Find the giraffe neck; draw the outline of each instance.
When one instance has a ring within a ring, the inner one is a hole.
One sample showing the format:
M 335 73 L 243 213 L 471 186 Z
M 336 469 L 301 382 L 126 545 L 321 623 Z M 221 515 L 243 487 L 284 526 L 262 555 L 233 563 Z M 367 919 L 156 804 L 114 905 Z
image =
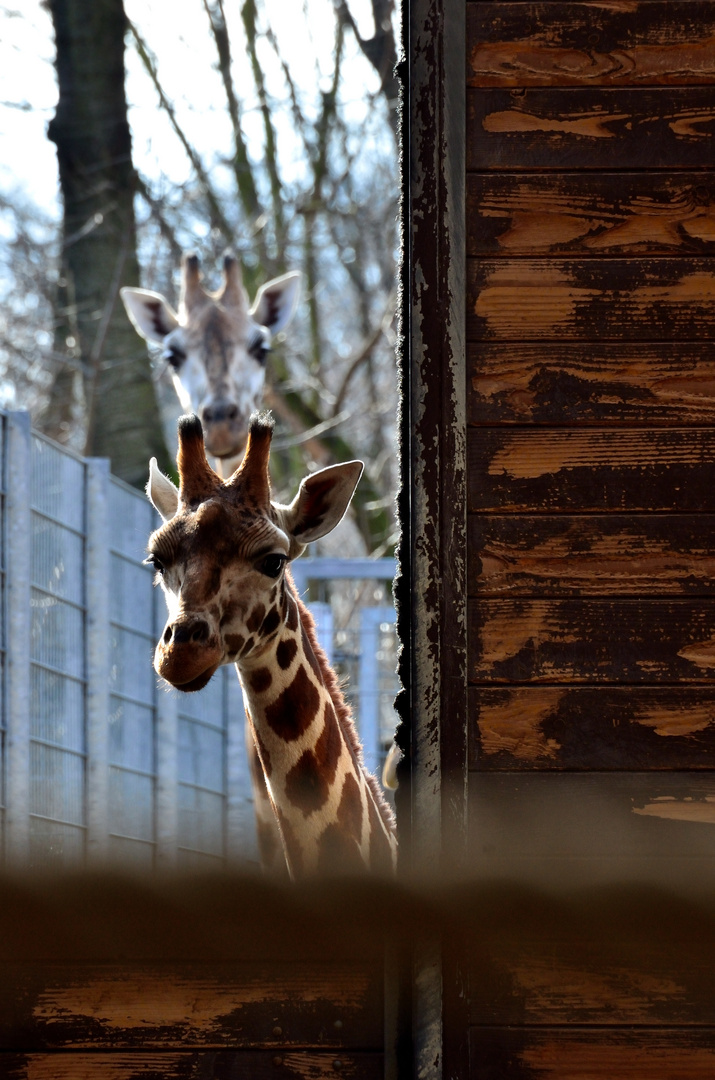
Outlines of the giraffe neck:
M 278 819 L 289 869 L 294 879 L 322 871 L 370 869 L 381 873 L 394 870 L 396 842 L 393 816 L 376 783 L 363 766 L 362 755 L 348 707 L 338 685 L 338 681 L 316 639 L 313 619 L 298 597 L 287 575 L 276 597 L 277 629 L 262 651 L 236 664 L 244 693 L 244 699 L 271 800 Z

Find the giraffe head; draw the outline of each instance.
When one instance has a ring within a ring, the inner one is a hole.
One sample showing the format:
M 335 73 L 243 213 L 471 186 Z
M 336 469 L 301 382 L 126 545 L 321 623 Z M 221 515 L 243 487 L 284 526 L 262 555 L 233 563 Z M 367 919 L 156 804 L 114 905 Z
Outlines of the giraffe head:
M 232 254 L 224 256 L 222 289 L 212 295 L 202 287 L 198 256 L 190 255 L 183 258 L 180 304 L 177 314 L 162 295 L 144 289 L 124 287 L 121 296 L 130 319 L 140 335 L 149 341 L 163 345 L 163 355 L 171 368 L 174 385 L 182 407 L 198 414 L 204 426 L 207 450 L 216 459 L 231 459 L 240 456 L 246 443 L 249 416 L 261 406 L 265 381 L 265 361 L 272 337 L 290 322 L 296 308 L 301 272 L 292 272 L 268 282 L 260 288 L 251 308 L 242 282 L 240 264 Z
M 329 533 L 343 519 L 364 466 L 358 460 L 329 467 L 306 476 L 290 506 L 272 503 L 268 467 L 273 424 L 269 416 L 251 416 L 246 452 L 242 464 L 226 482 L 211 469 L 205 454 L 201 421 L 194 415 L 179 420 L 178 488 L 158 470 L 153 458 L 146 492 L 165 523 L 150 536 L 147 561 L 155 567 L 166 598 L 169 617 L 155 652 L 154 668 L 165 680 L 185 692 L 202 689 L 220 665 L 235 661 L 243 668 L 257 664 L 274 642 L 281 624 L 295 617 L 295 605 L 285 586 L 285 566 L 302 552 L 306 544 Z

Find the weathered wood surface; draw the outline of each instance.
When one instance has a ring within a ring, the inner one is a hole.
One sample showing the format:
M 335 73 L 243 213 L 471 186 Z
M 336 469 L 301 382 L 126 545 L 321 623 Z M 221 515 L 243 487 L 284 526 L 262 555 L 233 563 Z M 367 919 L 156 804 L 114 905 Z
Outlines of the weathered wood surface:
M 354 1080 L 380 1080 L 385 1075 L 382 1055 L 371 1053 L 330 1053 L 302 1050 L 285 1053 L 266 1052 L 196 1052 L 175 1050 L 166 1052 L 96 1053 L 67 1053 L 59 1054 L 25 1053 L 0 1054 L 0 1080 L 138 1080 L 259 1080 L 274 1080 L 278 1077 L 288 1080 L 333 1080 L 337 1077 L 348 1077 Z
M 698 772 L 516 772 L 470 773 L 470 831 L 473 869 L 479 873 L 481 859 L 515 860 L 511 871 L 518 876 L 520 859 L 555 861 L 552 872 L 558 874 L 558 860 L 614 859 L 610 878 L 611 882 L 637 880 L 638 874 L 625 860 L 634 859 L 661 860 L 664 880 L 668 874 L 668 860 L 712 859 L 715 842 L 715 775 Z M 715 1004 L 702 1002 L 713 1023 Z
M 613 342 L 563 343 L 549 342 L 540 343 L 470 342 L 467 351 L 468 371 L 467 394 L 468 421 L 472 424 L 527 423 L 562 425 L 608 423 L 715 425 L 715 351 L 709 342 Z
M 715 514 L 665 515 L 501 515 L 471 515 L 468 522 L 469 594 L 479 597 L 555 597 L 612 595 L 650 597 L 670 595 L 715 596 Z
M 644 1030 L 640 1029 L 584 1028 L 577 1030 L 566 1028 L 511 1027 L 507 1028 L 471 1027 L 470 1032 L 470 1080 L 605 1080 L 710 1080 L 715 1074 L 715 1028 L 695 1031 L 675 1029 Z
M 549 86 L 698 84 L 715 82 L 715 11 L 708 1 L 679 0 L 617 3 L 603 1 L 594 3 L 467 3 L 467 29 L 468 85 L 475 87 L 543 85 Z
M 641 430 L 637 429 L 565 429 L 473 428 L 468 431 L 469 482 L 468 511 L 530 512 L 627 511 L 688 511 L 711 512 L 715 510 L 715 485 L 711 482 L 715 465 L 715 430 L 706 428 Z
M 113 1047 L 209 1046 L 218 1048 L 315 1046 L 377 1049 L 383 1040 L 382 970 L 372 965 L 303 962 L 293 963 L 135 965 L 0 964 L 0 1050 L 19 1049 Z
M 470 769 L 481 772 L 527 770 L 712 770 L 715 753 L 715 689 L 707 686 L 661 687 L 639 686 L 521 686 L 517 687 L 471 687 L 469 695 L 469 727 Z
M 606 599 L 560 600 L 530 599 L 489 599 L 469 601 L 470 682 L 583 684 L 588 683 L 654 683 L 711 682 L 715 665 L 715 603 L 707 600 L 630 600 Z
M 711 87 L 671 88 L 655 89 L 495 89 L 467 91 L 467 170 L 506 170 L 629 169 L 636 168 L 675 170 L 700 167 L 715 153 L 715 104 Z
M 583 259 L 499 259 L 469 260 L 467 270 L 467 333 L 469 340 L 524 341 L 545 339 L 570 340 L 672 341 L 712 339 L 715 335 L 715 270 L 711 259 L 701 258 Z
M 715 250 L 715 186 L 712 175 L 695 172 L 667 174 L 649 172 L 506 174 L 502 172 L 467 175 L 467 253 L 472 256 L 508 255 L 515 256 L 562 254 L 713 254 Z

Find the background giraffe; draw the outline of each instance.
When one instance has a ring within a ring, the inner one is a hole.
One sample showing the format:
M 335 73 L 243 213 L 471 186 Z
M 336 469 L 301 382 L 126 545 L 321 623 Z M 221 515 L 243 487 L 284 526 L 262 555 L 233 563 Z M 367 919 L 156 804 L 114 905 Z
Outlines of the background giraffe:
M 223 482 L 206 460 L 201 423 L 196 415 L 179 419 L 179 490 L 152 464 L 147 494 L 165 522 L 151 537 L 147 548 L 167 599 L 169 618 L 155 653 L 155 670 L 170 683 L 185 691 L 201 690 L 221 664 L 235 662 L 244 693 L 246 710 L 280 832 L 287 865 L 293 878 L 324 870 L 367 868 L 384 873 L 394 868 L 397 848 L 394 819 L 374 778 L 367 774 L 352 720 L 335 676 L 316 640 L 312 619 L 296 594 L 286 567 L 309 543 L 329 533 L 344 516 L 363 468 L 362 462 L 347 462 L 308 475 L 289 507 L 271 502 L 268 466 L 273 420 L 256 415 L 251 419 L 245 459 L 233 476 Z

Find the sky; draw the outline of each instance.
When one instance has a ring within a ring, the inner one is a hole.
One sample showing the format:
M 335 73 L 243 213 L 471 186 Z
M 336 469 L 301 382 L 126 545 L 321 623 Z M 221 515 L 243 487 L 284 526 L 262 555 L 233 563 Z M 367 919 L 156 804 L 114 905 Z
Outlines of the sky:
M 45 135 L 56 104 L 57 90 L 53 66 L 54 46 L 50 16 L 38 0 L 12 0 L 0 5 L 0 195 L 21 192 L 52 216 L 59 214 L 57 170 L 54 146 Z M 227 120 L 220 106 L 223 99 L 218 74 L 210 68 L 214 56 L 202 0 L 125 0 L 126 13 L 139 27 L 147 43 L 160 55 L 160 74 L 168 94 L 181 106 L 181 120 L 190 137 L 209 159 L 228 144 Z M 333 23 L 332 0 L 264 0 L 273 27 L 297 85 L 303 88 L 307 99 L 326 85 L 332 63 Z M 135 163 L 147 176 L 168 172 L 176 183 L 189 177 L 189 165 L 158 107 L 156 94 L 133 51 L 127 50 L 127 86 Z M 240 63 L 240 0 L 226 0 L 225 6 L 234 45 L 234 75 L 239 93 L 247 99 L 244 124 L 250 152 L 260 156 L 262 129 L 260 117 L 251 99 L 252 83 L 247 66 Z M 356 95 L 355 109 L 365 87 L 376 89 L 376 76 L 350 36 L 346 85 L 353 79 L 360 90 Z M 350 0 L 350 8 L 363 36 L 373 35 L 369 0 Z M 270 52 L 264 55 L 269 78 L 279 78 Z M 283 147 L 289 152 L 291 134 L 287 126 L 283 134 Z M 190 78 L 199 68 L 202 77 Z

